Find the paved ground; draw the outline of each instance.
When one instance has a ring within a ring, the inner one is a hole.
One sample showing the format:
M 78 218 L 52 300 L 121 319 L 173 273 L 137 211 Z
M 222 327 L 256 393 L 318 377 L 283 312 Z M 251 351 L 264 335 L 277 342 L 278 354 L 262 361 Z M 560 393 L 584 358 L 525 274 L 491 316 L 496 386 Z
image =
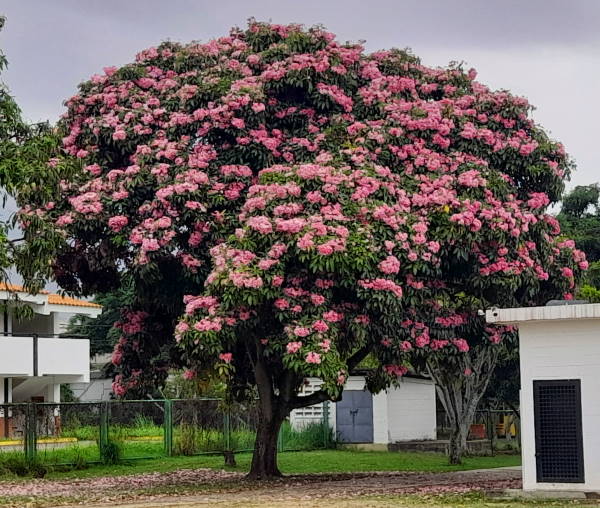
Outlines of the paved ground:
M 461 493 L 476 490 L 499 490 L 507 488 L 519 488 L 521 472 L 518 468 L 499 468 L 501 469 L 445 473 L 386 473 L 319 475 L 306 475 L 290 477 L 268 484 L 247 483 L 239 473 L 224 473 L 213 471 L 210 479 L 210 470 L 183 471 L 153 477 L 155 486 L 178 485 L 195 482 L 221 483 L 219 490 L 200 494 L 171 496 L 147 496 L 127 500 L 122 494 L 145 482 L 140 476 L 82 481 L 60 482 L 60 488 L 53 491 L 59 495 L 75 495 L 83 489 L 88 500 L 85 508 L 103 508 L 118 506 L 122 508 L 187 508 L 211 505 L 238 507 L 270 507 L 289 506 L 291 502 L 296 507 L 308 508 L 315 506 L 372 506 L 376 507 L 397 506 L 385 500 L 371 501 L 352 499 L 361 496 L 373 496 L 397 494 L 421 494 Z M 39 479 L 33 486 L 40 495 L 48 495 L 52 482 Z M 94 492 L 102 495 L 102 499 L 94 503 Z
M 52 450 L 73 447 L 80 447 L 97 446 L 96 441 L 86 440 L 75 441 L 52 443 L 37 442 L 37 449 L 39 453 L 47 450 Z M 24 446 L 23 442 L 18 444 L 10 445 L 4 444 L 0 445 L 0 453 L 5 452 L 19 452 L 24 453 Z

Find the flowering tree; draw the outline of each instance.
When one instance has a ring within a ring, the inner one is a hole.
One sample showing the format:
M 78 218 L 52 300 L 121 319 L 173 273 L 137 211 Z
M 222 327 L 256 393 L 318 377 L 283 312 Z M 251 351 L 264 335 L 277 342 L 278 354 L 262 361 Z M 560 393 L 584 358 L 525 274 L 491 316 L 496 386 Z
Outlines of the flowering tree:
M 134 63 L 92 77 L 68 103 L 62 122 L 64 155 L 49 162 L 64 175 L 51 201 L 32 194 L 23 200 L 22 220 L 32 249 L 42 252 L 47 244 L 63 244 L 53 266 L 56 277 L 66 288 L 86 293 L 114 286 L 125 273 L 135 280 L 137 301 L 118 324 L 123 333 L 112 360 L 122 369 L 113 387 L 119 397 L 164 380 L 169 365 L 187 364 L 189 377 L 208 367 L 225 376 L 234 395 L 242 396 L 255 386 L 260 400 L 260 420 L 250 476 L 260 478 L 278 475 L 275 436 L 290 410 L 339 397 L 349 372 L 368 355 L 379 365 L 368 379 L 371 389 L 385 388 L 407 372 L 408 361 L 425 364 L 442 387 L 456 383 L 458 391 L 447 397 L 462 397 L 470 379 L 487 379 L 494 359 L 473 352 L 493 350 L 508 330 L 486 327 L 476 311 L 495 305 L 529 305 L 569 294 L 586 261 L 569 241 L 560 241 L 558 223 L 544 212 L 559 197 L 570 166 L 562 148 L 531 122 L 527 101 L 504 92 L 492 92 L 459 67 L 429 69 L 404 50 L 382 51 L 367 55 L 359 44 L 341 44 L 324 30 L 250 22 L 249 27 L 205 44 L 165 44 L 141 52 Z M 322 378 L 322 389 L 306 397 L 298 393 L 306 376 Z

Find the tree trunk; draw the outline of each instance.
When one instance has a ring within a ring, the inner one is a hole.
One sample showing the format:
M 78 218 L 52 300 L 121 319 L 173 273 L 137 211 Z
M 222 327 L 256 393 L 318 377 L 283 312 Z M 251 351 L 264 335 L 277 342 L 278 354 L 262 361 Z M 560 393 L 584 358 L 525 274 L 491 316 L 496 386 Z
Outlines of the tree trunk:
M 262 355 L 262 347 L 259 341 L 256 341 L 257 355 L 254 364 L 254 370 L 259 399 L 259 415 L 253 456 L 248 478 L 252 480 L 265 480 L 282 476 L 277 465 L 277 443 L 280 428 L 285 418 L 289 413 L 288 407 L 275 392 L 274 387 L 275 382 L 272 371 L 267 366 Z
M 470 426 L 470 421 L 465 421 L 463 420 L 454 425 L 451 432 L 448 451 L 449 463 L 454 465 L 462 463 L 462 458 L 467 450 L 467 442 Z
M 258 425 L 252 461 L 249 473 L 248 478 L 252 480 L 265 480 L 283 476 L 277 467 L 277 446 L 279 431 L 286 416 L 281 416 L 281 412 L 276 408 L 269 413 L 265 414 L 265 408 L 261 406 L 261 410 Z
M 450 464 L 461 464 L 463 455 L 467 453 L 467 437 L 476 412 L 477 407 L 486 389 L 497 362 L 497 351 L 491 348 L 486 348 L 476 353 L 472 351 L 471 356 L 473 368 L 470 375 L 464 375 L 452 364 L 448 365 L 441 362 L 428 361 L 427 366 L 429 374 L 436 384 L 437 392 L 446 412 L 451 427 L 449 448 L 448 452 Z

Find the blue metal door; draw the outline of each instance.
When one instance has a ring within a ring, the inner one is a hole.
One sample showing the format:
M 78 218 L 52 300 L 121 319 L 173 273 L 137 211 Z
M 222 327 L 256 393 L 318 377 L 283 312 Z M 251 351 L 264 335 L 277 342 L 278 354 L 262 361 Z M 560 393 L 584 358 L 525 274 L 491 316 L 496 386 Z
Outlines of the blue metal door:
M 363 390 L 349 390 L 343 392 L 342 399 L 336 403 L 336 432 L 339 440 L 346 443 L 373 443 L 373 402 L 371 393 Z

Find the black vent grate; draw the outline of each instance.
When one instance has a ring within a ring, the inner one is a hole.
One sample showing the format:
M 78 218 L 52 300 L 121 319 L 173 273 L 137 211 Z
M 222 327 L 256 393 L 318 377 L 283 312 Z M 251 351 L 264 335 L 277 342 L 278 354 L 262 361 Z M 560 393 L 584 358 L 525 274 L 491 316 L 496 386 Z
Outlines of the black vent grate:
M 584 483 L 584 474 L 580 380 L 569 380 L 533 381 L 537 478 L 537 482 Z

